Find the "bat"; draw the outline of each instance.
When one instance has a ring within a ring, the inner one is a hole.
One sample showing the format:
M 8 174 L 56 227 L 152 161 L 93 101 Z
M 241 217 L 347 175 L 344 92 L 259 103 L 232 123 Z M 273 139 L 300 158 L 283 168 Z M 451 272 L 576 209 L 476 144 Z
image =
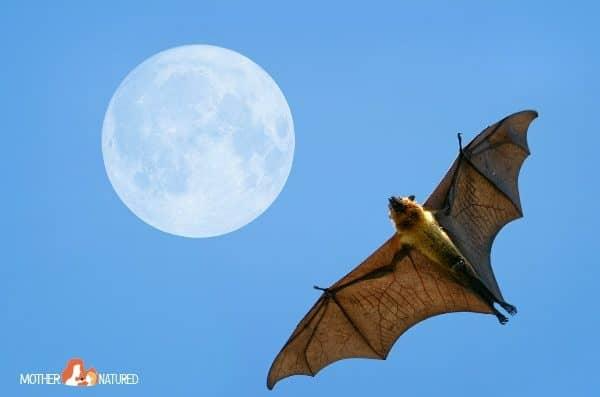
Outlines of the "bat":
M 518 178 L 522 164 L 529 154 L 527 131 L 538 112 L 529 110 L 513 114 L 488 127 L 463 148 L 460 134 L 458 155 L 443 179 L 423 205 L 417 203 L 414 196 L 388 198 L 389 216 L 395 228 L 395 234 L 353 270 L 328 288 L 314 287 L 323 293 L 298 325 L 273 362 L 267 377 L 267 388 L 272 389 L 277 381 L 290 376 L 300 374 L 313 376 L 326 366 L 341 359 L 354 358 L 386 359 L 395 341 L 410 327 L 432 316 L 455 312 L 470 312 L 494 315 L 502 325 L 509 320 L 494 304 L 514 316 L 518 310 L 503 298 L 490 263 L 490 253 L 495 236 L 504 225 L 523 216 L 518 187 Z

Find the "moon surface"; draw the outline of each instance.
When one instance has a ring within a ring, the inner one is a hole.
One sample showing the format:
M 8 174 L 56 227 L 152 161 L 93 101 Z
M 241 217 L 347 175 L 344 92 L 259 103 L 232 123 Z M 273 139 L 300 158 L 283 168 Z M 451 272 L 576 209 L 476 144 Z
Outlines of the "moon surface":
M 164 232 L 187 237 L 208 237 L 222 235 L 239 229 L 259 216 L 274 202 L 284 186 L 292 166 L 295 143 L 293 120 L 286 99 L 273 79 L 259 66 L 243 55 L 227 49 L 205 45 L 190 45 L 169 49 L 150 57 L 130 72 L 113 95 L 105 115 L 102 131 L 102 149 L 105 167 L 111 183 L 119 197 L 132 212 L 146 223 Z

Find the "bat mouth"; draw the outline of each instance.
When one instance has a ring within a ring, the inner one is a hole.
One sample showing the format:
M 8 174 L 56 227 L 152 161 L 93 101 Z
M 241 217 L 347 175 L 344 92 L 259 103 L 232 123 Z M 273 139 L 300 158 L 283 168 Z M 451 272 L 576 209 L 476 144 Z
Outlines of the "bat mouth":
M 405 208 L 404 204 L 395 197 L 394 198 L 393 196 L 388 199 L 389 203 L 389 208 L 394 211 L 397 212 L 403 212 Z

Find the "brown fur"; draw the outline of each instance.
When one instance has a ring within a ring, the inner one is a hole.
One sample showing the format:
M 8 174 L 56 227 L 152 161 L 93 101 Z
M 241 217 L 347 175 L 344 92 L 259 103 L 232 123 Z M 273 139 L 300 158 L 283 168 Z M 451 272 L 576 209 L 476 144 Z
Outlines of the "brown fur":
M 432 213 L 426 210 L 420 205 L 407 197 L 398 197 L 395 199 L 401 203 L 402 210 L 396 211 L 390 204 L 390 216 L 395 226 L 398 235 L 402 244 L 407 245 L 418 250 L 433 261 L 445 267 L 451 267 L 462 258 L 460 252 L 434 218 Z
M 392 219 L 397 230 L 398 231 L 410 232 L 410 230 L 415 228 L 418 224 L 424 222 L 423 210 L 418 204 L 412 201 L 407 198 L 397 198 L 405 207 L 404 211 L 400 212 L 395 211 L 390 207 L 390 218 Z

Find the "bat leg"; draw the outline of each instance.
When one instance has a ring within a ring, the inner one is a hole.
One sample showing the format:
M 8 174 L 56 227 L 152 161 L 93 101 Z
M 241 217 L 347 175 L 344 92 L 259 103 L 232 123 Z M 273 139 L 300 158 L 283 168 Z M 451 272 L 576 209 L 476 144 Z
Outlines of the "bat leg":
M 508 322 L 508 318 L 499 311 L 494 305 L 494 303 L 498 303 L 502 308 L 512 315 L 516 314 L 516 308 L 506 302 L 502 302 L 498 301 L 477 276 L 471 273 L 470 269 L 466 265 L 464 260 L 460 259 L 452 265 L 452 269 L 463 275 L 463 277 L 466 276 L 469 287 L 485 300 L 494 314 L 502 326 Z
M 505 316 L 494 307 L 492 303 L 491 305 L 490 305 L 493 311 L 493 313 L 497 318 L 500 324 L 504 325 L 508 322 L 508 318 Z

